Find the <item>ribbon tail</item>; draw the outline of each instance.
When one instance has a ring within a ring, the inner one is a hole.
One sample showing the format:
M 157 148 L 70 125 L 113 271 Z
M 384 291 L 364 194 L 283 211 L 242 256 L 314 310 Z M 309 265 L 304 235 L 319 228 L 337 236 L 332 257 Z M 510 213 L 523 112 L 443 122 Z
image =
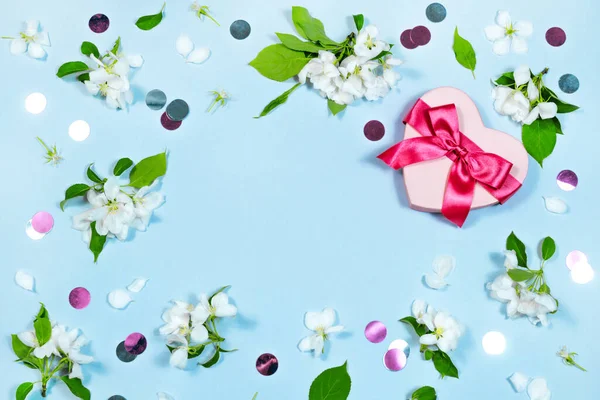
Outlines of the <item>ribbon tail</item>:
M 408 165 L 444 157 L 447 152 L 439 146 L 437 138 L 430 136 L 428 137 L 420 137 L 403 140 L 382 153 L 377 157 L 394 169 L 399 169 Z
M 470 175 L 467 167 L 464 163 L 459 161 L 453 164 L 451 168 L 446 189 L 444 195 L 444 199 L 442 207 L 442 214 L 450 221 L 459 227 L 462 227 L 470 211 L 474 195 L 476 183 L 475 179 Z

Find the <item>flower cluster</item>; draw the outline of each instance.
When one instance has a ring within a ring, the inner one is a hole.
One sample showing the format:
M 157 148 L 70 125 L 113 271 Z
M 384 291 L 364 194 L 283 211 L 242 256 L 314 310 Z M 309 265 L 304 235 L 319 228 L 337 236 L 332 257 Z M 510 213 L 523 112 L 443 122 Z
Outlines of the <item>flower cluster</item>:
M 320 356 L 324 353 L 324 346 L 330 335 L 336 333 L 342 332 L 344 330 L 344 326 L 340 325 L 335 325 L 336 319 L 336 311 L 331 308 L 326 308 L 321 312 L 307 312 L 305 315 L 304 321 L 306 328 L 316 333 L 314 333 L 302 339 L 298 345 L 299 350 L 305 352 L 313 352 L 315 357 Z
M 51 46 L 48 33 L 40 29 L 40 22 L 36 20 L 30 20 L 25 23 L 25 30 L 19 33 L 19 37 L 2 36 L 2 39 L 7 39 L 11 40 L 10 45 L 10 52 L 14 55 L 22 54 L 26 52 L 31 57 L 37 59 L 42 59 L 46 57 L 46 52 L 43 47 L 49 47 Z
M 205 294 L 201 294 L 199 303 L 195 306 L 181 301 L 174 301 L 174 306 L 163 313 L 162 318 L 165 323 L 159 330 L 160 334 L 167 336 L 167 346 L 171 352 L 170 365 L 180 369 L 185 369 L 189 360 L 201 355 L 208 346 L 212 346 L 215 351 L 208 361 L 199 364 L 209 369 L 219 361 L 220 353 L 232 352 L 237 350 L 226 350 L 221 347 L 225 339 L 219 335 L 216 324 L 218 318 L 231 317 L 237 316 L 237 309 L 234 305 L 230 304 L 228 295 L 224 291 L 230 287 L 225 286 L 209 297 Z
M 259 117 L 265 116 L 287 100 L 290 94 L 301 85 L 310 82 L 328 102 L 329 110 L 335 115 L 357 100 L 362 98 L 373 101 L 386 96 L 401 77 L 393 68 L 401 64 L 400 60 L 393 58 L 391 51 L 392 46 L 379 38 L 379 30 L 373 25 L 364 26 L 364 15 L 355 15 L 354 19 L 357 31 L 349 34 L 343 42 L 337 42 L 326 36 L 322 21 L 312 17 L 304 7 L 292 7 L 292 18 L 298 34 L 308 41 L 303 41 L 294 35 L 277 33 L 281 43 L 264 48 L 250 64 L 265 77 L 278 81 L 283 81 L 297 76 L 300 82 L 267 105 Z
M 500 275 L 486 285 L 491 297 L 506 304 L 506 313 L 509 318 L 514 318 L 522 316 L 527 316 L 532 324 L 536 325 L 540 323 L 544 326 L 548 325 L 548 314 L 558 312 L 558 302 L 552 295 L 544 275 L 544 266 L 546 261 L 552 257 L 555 252 L 555 243 L 549 236 L 542 242 L 542 262 L 539 270 L 532 270 L 527 267 L 527 257 L 524 244 L 512 232 L 507 240 L 507 249 L 505 253 L 505 264 L 506 272 Z
M 413 316 L 406 317 L 400 320 L 412 326 L 419 337 L 421 347 L 420 351 L 423 353 L 426 360 L 432 360 L 436 369 L 443 377 L 448 376 L 458 378 L 458 371 L 447 353 L 457 349 L 459 338 L 464 334 L 464 327 L 448 313 L 443 311 L 436 311 L 432 306 L 428 305 L 422 300 L 414 300 L 412 307 L 412 312 Z
M 92 164 L 88 167 L 87 176 L 93 182 L 91 185 L 80 183 L 70 186 L 65 193 L 65 198 L 61 203 L 62 210 L 68 200 L 82 196 L 92 207 L 88 210 L 73 217 L 72 228 L 83 232 L 83 239 L 94 254 L 96 261 L 103 249 L 107 238 L 115 237 L 122 241 L 127 239 L 130 227 L 144 232 L 150 221 L 153 211 L 162 205 L 165 196 L 161 193 L 154 191 L 158 179 L 166 173 L 166 153 L 162 153 L 146 158 L 135 165 L 131 159 L 127 158 L 120 159 L 116 164 L 113 170 L 113 176 L 108 178 L 101 178 L 92 168 Z M 128 184 L 121 183 L 119 177 L 131 167 Z
M 78 61 L 65 63 L 58 69 L 57 76 L 61 78 L 68 75 L 76 73 L 82 73 L 76 77 L 80 82 L 84 83 L 88 92 L 95 96 L 99 94 L 105 98 L 107 106 L 112 109 L 126 109 L 128 105 L 133 102 L 133 93 L 131 89 L 129 76 L 132 68 L 138 68 L 142 66 L 144 61 L 141 55 L 126 55 L 120 51 L 121 43 L 120 37 L 115 43 L 112 49 L 101 56 L 97 47 L 92 42 L 83 42 L 81 48 L 82 53 L 90 58 L 96 66 L 91 68 L 85 63 Z
M 41 395 L 46 398 L 48 385 L 53 378 L 64 382 L 75 396 L 82 399 L 90 399 L 90 391 L 82 385 L 83 374 L 81 365 L 90 363 L 94 361 L 92 357 L 81 353 L 81 349 L 89 342 L 85 336 L 81 335 L 78 329 L 67 330 L 65 326 L 51 323 L 47 309 L 42 305 L 33 323 L 34 329 L 17 334 L 12 336 L 12 348 L 19 362 L 32 369 L 40 371 Z M 27 382 L 20 385 L 17 390 L 17 399 L 24 399 L 33 390 L 35 383 Z

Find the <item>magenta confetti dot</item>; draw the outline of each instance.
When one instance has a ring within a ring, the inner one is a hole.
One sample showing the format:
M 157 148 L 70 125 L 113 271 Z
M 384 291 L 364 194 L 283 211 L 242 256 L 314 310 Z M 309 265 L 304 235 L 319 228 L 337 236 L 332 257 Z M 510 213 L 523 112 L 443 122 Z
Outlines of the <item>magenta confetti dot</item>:
M 379 121 L 375 120 L 370 120 L 364 127 L 364 134 L 367 139 L 373 141 L 378 141 L 383 138 L 385 132 L 385 128 L 383 124 Z
M 368 323 L 365 329 L 365 336 L 370 342 L 375 343 L 380 343 L 386 338 L 387 334 L 387 328 L 382 322 L 378 321 L 373 321 Z
M 146 350 L 147 346 L 147 341 L 144 335 L 136 332 L 129 335 L 124 342 L 125 350 L 129 353 L 136 356 L 142 354 Z
M 383 361 L 384 365 L 388 370 L 393 371 L 399 371 L 405 368 L 407 364 L 407 358 L 404 352 L 399 349 L 394 348 L 387 351 L 384 356 Z
M 86 308 L 89 304 L 91 300 L 91 296 L 89 291 L 85 288 L 81 287 L 77 287 L 72 290 L 69 295 L 69 302 L 73 308 L 80 310 Z
M 410 31 L 410 40 L 418 46 L 422 46 L 426 45 L 430 42 L 431 38 L 431 33 L 427 27 L 423 26 L 417 26 Z
M 266 353 L 259 356 L 256 362 L 256 368 L 259 373 L 264 376 L 271 376 L 277 371 L 278 367 L 278 361 L 274 354 Z
M 578 183 L 578 177 L 574 171 L 570 170 L 562 170 L 557 176 L 557 184 L 562 190 L 567 191 L 572 191 L 577 187 Z
M 171 131 L 178 129 L 181 125 L 183 121 L 175 121 L 170 118 L 169 117 L 166 112 L 164 112 L 161 117 L 161 123 L 164 128 Z
M 408 29 L 403 32 L 402 33 L 400 37 L 400 41 L 403 46 L 408 49 L 414 49 L 418 47 L 418 45 L 412 41 L 411 36 L 411 31 L 412 30 Z
M 102 33 L 106 31 L 109 27 L 110 23 L 109 18 L 105 15 L 100 13 L 92 16 L 89 21 L 89 27 L 93 32 L 98 33 Z
M 44 234 L 49 232 L 53 229 L 54 220 L 51 214 L 47 212 L 42 211 L 37 213 L 32 217 L 31 224 L 34 230 L 39 233 Z
M 558 47 L 562 46 L 566 41 L 566 34 L 564 30 L 562 28 L 558 27 L 551 27 L 546 33 L 546 39 L 547 41 L 551 46 Z

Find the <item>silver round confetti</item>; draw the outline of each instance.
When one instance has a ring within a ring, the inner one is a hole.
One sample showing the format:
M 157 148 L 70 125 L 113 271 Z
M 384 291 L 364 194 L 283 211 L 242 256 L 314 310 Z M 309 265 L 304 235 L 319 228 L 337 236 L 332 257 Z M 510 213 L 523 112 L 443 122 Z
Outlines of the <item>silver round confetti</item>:
M 185 101 L 180 99 L 176 99 L 169 104 L 166 109 L 167 116 L 173 121 L 181 121 L 186 118 L 189 113 L 189 106 Z
M 132 354 L 127 351 L 125 346 L 125 342 L 124 341 L 120 343 L 119 344 L 116 349 L 116 354 L 120 361 L 127 363 L 134 361 L 137 357 L 136 355 Z
M 410 346 L 405 340 L 399 339 L 392 341 L 390 345 L 388 346 L 388 350 L 395 349 L 401 350 L 405 354 L 407 359 L 410 355 Z
M 43 239 L 46 235 L 46 233 L 41 233 L 35 230 L 32 224 L 32 220 L 29 220 L 26 224 L 26 230 L 25 230 L 28 237 L 33 240 L 38 240 Z
M 251 31 L 251 26 L 247 21 L 243 20 L 237 20 L 232 23 L 230 27 L 230 33 L 235 39 L 240 40 L 246 39 L 250 35 Z
M 114 395 L 110 397 L 109 396 L 108 400 L 126 400 L 126 398 L 122 396 L 118 395 Z
M 154 89 L 147 93 L 146 99 L 146 103 L 149 108 L 153 110 L 159 110 L 163 108 L 166 104 L 167 98 L 166 94 L 162 91 L 158 89 Z

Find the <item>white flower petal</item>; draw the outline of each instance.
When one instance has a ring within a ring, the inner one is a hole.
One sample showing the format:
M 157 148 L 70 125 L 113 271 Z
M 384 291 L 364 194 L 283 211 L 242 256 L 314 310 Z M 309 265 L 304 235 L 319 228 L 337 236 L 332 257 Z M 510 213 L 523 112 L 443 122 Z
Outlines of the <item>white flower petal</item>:
M 509 53 L 510 49 L 511 40 L 510 37 L 504 37 L 506 38 L 499 39 L 493 42 L 493 47 L 492 49 L 495 54 L 500 56 L 505 55 Z
M 105 183 L 104 186 L 104 191 L 107 198 L 107 199 L 111 200 L 115 200 L 120 191 L 120 186 L 117 178 L 115 177 L 109 177 Z
M 323 337 L 319 335 L 315 335 L 314 337 L 313 335 L 314 355 L 315 357 L 319 357 L 323 354 L 324 346 L 324 341 Z
M 41 45 L 37 43 L 30 43 L 28 47 L 28 53 L 32 58 L 39 59 L 43 58 L 47 55 L 45 51 Z
M 164 392 L 158 392 L 157 395 L 157 399 L 160 400 L 174 400 L 174 398 L 168 394 Z
M 208 59 L 210 55 L 210 49 L 206 48 L 200 48 L 192 51 L 188 56 L 185 62 L 198 64 L 202 63 Z
M 412 307 L 412 313 L 415 318 L 419 318 L 422 315 L 426 313 L 427 308 L 427 304 L 422 300 L 417 299 L 413 302 Z
M 176 49 L 179 54 L 183 57 L 187 57 L 192 51 L 194 49 L 194 45 L 192 41 L 188 35 L 182 34 L 177 38 L 176 43 Z
M 434 273 L 428 273 L 426 274 L 425 275 L 425 281 L 427 285 L 428 286 L 433 289 L 438 290 L 443 288 L 447 286 L 447 282 L 443 278 L 438 275 Z
M 509 28 L 511 24 L 511 17 L 508 11 L 501 10 L 497 12 L 496 18 L 495 20 L 498 25 L 505 28 Z
M 504 28 L 498 25 L 494 24 L 494 25 L 487 26 L 484 31 L 487 39 L 492 42 L 503 38 L 506 36 L 506 32 Z
M 535 106 L 523 120 L 522 123 L 526 125 L 530 125 L 532 123 L 538 118 L 540 114 L 540 110 L 538 106 Z
M 539 93 L 540 93 L 538 88 L 533 81 L 534 80 L 530 80 L 527 87 L 527 95 L 530 101 L 534 101 L 535 100 L 539 97 Z
M 535 378 L 528 384 L 527 392 L 531 400 L 546 400 L 550 399 L 551 393 L 548 388 L 546 380 L 543 378 Z
M 549 212 L 557 214 L 563 214 L 567 212 L 568 208 L 567 204 L 562 200 L 556 197 L 544 197 L 545 205 L 546 208 Z
M 35 284 L 35 280 L 33 276 L 27 273 L 22 271 L 18 271 L 15 276 L 15 281 L 18 285 L 24 289 L 32 292 Z
M 108 297 L 108 301 L 111 306 L 116 309 L 123 309 L 127 307 L 133 300 L 127 291 L 123 289 L 118 289 L 109 293 Z
M 516 85 L 519 86 L 523 85 L 531 81 L 531 73 L 530 69 L 528 65 L 520 65 L 519 67 L 515 69 L 514 73 L 514 77 Z
M 233 317 L 237 315 L 237 309 L 234 305 L 230 304 L 226 304 L 219 307 L 215 310 L 215 316 L 218 317 Z
M 314 347 L 314 343 L 313 336 L 307 336 L 300 341 L 298 345 L 298 349 L 303 352 L 313 351 Z
M 51 46 L 51 45 L 48 33 L 44 31 L 37 33 L 35 37 L 35 42 L 40 44 L 44 46 Z
M 179 348 L 172 353 L 170 357 L 170 365 L 179 369 L 185 369 L 187 365 L 188 357 L 188 352 L 187 348 Z
M 443 256 L 438 256 L 434 259 L 433 264 L 433 268 L 434 272 L 442 278 L 446 277 L 455 269 L 456 261 L 454 257 L 450 255 L 441 255 Z
M 316 331 L 319 326 L 321 326 L 321 320 L 322 322 L 321 313 L 319 312 L 306 312 L 305 315 L 304 321 L 305 325 L 309 330 Z
M 420 337 L 420 344 L 425 345 L 433 345 L 437 343 L 437 339 L 435 335 L 431 334 L 426 334 Z
M 557 104 L 556 104 L 552 102 L 542 102 L 538 104 L 538 105 L 540 112 L 540 117 L 543 119 L 547 119 L 554 118 L 557 114 Z
M 128 55 L 127 57 L 127 61 L 131 67 L 136 68 L 138 68 L 142 66 L 144 62 L 144 60 L 142 56 L 138 54 L 136 55 Z
M 508 378 L 515 391 L 518 393 L 525 391 L 530 378 L 523 374 L 518 372 L 515 372 Z
M 38 20 L 27 20 L 25 24 L 25 33 L 29 36 L 33 36 L 38 32 L 40 23 Z
M 22 343 L 29 347 L 36 347 L 37 345 L 37 339 L 35 334 L 34 331 L 27 331 L 19 333 L 18 332 L 17 336 Z
M 197 325 L 192 329 L 191 334 L 190 336 L 193 343 L 202 343 L 208 340 L 209 336 L 208 332 L 205 326 L 203 325 Z
M 533 31 L 533 26 L 531 22 L 527 21 L 517 21 L 514 25 L 513 27 L 516 31 L 515 35 L 523 37 L 527 37 L 532 35 Z
M 513 52 L 519 54 L 523 54 L 527 52 L 528 50 L 528 45 L 526 40 L 522 37 L 518 36 L 514 36 L 512 40 L 512 45 L 511 47 Z
M 10 50 L 11 54 L 15 55 L 24 53 L 27 49 L 28 46 L 25 40 L 18 38 L 20 39 L 13 39 L 10 43 Z
M 127 288 L 130 292 L 137 293 L 139 293 L 145 286 L 149 279 L 143 278 L 136 278 Z
M 81 365 L 77 363 L 73 363 L 72 366 L 71 373 L 69 374 L 69 378 L 72 379 L 83 379 L 83 375 Z

